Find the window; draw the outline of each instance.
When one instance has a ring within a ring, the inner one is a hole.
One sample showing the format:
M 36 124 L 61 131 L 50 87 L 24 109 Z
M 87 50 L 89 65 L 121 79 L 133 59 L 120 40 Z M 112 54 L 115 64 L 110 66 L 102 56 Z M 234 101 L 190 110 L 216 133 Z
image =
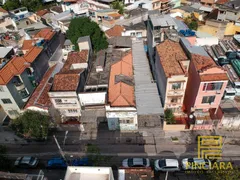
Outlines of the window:
M 18 115 L 19 114 L 17 110 L 8 110 L 8 114 L 11 115 Z
M 215 96 L 204 96 L 202 100 L 202 104 L 204 104 L 209 103 L 209 104 L 214 102 L 215 98 Z
M 173 83 L 172 86 L 172 90 L 176 90 L 181 89 L 181 82 L 175 82 L 177 83 Z
M 136 35 L 138 37 L 142 37 L 142 32 L 137 32 Z
M 24 88 L 25 89 L 23 89 L 20 91 L 19 92 L 21 96 L 23 99 L 28 97 L 29 95 L 28 91 Z
M 135 32 L 131 33 L 130 32 L 130 36 L 135 36 Z
M 178 98 L 174 97 L 172 98 L 171 99 L 171 103 L 177 103 L 178 102 Z
M 62 102 L 62 100 L 60 99 L 55 99 L 55 103 L 57 104 L 61 104 Z
M 119 123 L 124 124 L 133 124 L 133 120 L 128 120 L 130 119 L 124 120 L 126 119 L 123 119 L 119 120 Z
M 2 99 L 2 102 L 5 104 L 11 104 L 12 103 L 10 99 Z
M 223 86 L 223 82 L 219 82 L 215 83 L 204 83 L 203 90 L 204 91 L 210 91 L 217 90 L 221 90 L 222 86 Z
M 77 113 L 78 112 L 77 109 L 68 109 L 68 112 L 71 113 Z

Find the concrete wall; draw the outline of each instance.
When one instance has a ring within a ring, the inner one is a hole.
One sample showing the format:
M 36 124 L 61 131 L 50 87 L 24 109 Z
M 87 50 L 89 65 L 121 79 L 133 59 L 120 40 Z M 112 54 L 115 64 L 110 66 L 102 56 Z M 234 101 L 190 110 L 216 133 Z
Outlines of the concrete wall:
M 9 116 L 9 117 L 13 119 L 17 117 L 13 115 L 11 115 L 7 112 L 10 110 L 15 110 L 19 113 L 20 113 L 20 109 L 18 105 L 14 99 L 12 95 L 9 91 L 8 87 L 3 85 L 1 85 L 2 92 L 1 90 L 0 93 L 0 98 L 3 99 L 10 99 L 12 103 L 10 104 L 5 104 L 1 101 L 3 100 L 0 100 L 0 104 L 4 110 Z
M 164 120 L 163 130 L 168 131 L 181 131 L 185 130 L 186 125 L 184 124 L 167 124 Z
M 106 92 L 84 92 L 86 93 L 82 93 L 78 94 L 81 106 L 94 105 L 104 105 L 106 102 Z
M 221 13 L 221 8 L 218 12 L 217 20 L 225 21 L 228 20 L 233 21 L 237 21 L 240 17 L 240 12 L 237 13 L 229 11 L 223 11 L 225 12 L 221 14 L 220 11 Z
M 156 78 L 158 90 L 160 94 L 160 98 L 163 106 L 165 106 L 166 91 L 167 87 L 167 81 L 168 81 L 162 66 L 160 62 L 160 58 L 158 54 L 159 53 L 156 53 L 155 64 Z
M 147 31 L 145 30 L 127 30 L 124 32 L 122 32 L 122 36 L 131 36 L 131 33 L 134 33 L 136 35 L 133 37 L 147 37 Z M 137 33 L 141 33 L 141 36 L 137 36 Z

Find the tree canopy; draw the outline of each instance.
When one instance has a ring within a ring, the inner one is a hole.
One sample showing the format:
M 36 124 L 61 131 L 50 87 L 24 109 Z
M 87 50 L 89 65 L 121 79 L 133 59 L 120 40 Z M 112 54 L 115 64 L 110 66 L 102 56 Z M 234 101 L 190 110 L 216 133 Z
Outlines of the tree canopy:
M 19 135 L 26 137 L 24 138 L 29 138 L 42 139 L 46 138 L 48 134 L 48 130 L 50 122 L 50 119 L 48 115 L 43 114 L 39 112 L 33 111 L 25 111 L 25 112 L 18 117 L 18 118 L 13 120 L 12 127 L 15 132 Z
M 111 6 L 113 9 L 117 9 L 120 14 L 123 14 L 124 10 L 124 6 L 123 2 L 121 2 L 118 0 L 113 2 L 112 2 Z
M 21 7 L 21 4 L 19 0 L 7 0 L 3 6 L 3 8 L 9 11 L 16 9 Z
M 175 124 L 176 122 L 174 115 L 171 109 L 166 109 L 164 113 L 165 115 L 165 120 L 167 123 L 168 124 Z
M 90 36 L 92 44 L 94 51 L 98 51 L 102 49 L 106 49 L 108 45 L 108 43 L 105 35 L 101 30 L 97 23 L 94 22 L 89 19 L 90 18 L 84 17 L 78 17 L 80 18 L 76 18 L 72 19 L 70 24 L 69 29 L 67 32 L 67 38 L 71 40 L 71 42 L 75 44 L 75 48 L 78 49 L 77 41 L 79 37 L 86 36 Z
M 189 27 L 189 29 L 193 30 L 197 30 L 198 28 L 198 24 L 197 19 L 196 21 L 193 17 L 189 16 L 188 17 L 184 19 L 185 24 Z

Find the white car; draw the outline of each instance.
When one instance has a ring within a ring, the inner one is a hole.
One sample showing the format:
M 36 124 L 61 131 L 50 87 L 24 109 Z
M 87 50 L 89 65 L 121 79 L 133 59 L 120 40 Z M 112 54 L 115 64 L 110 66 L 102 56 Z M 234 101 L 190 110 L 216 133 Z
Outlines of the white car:
M 148 158 L 131 158 L 127 159 L 124 159 L 122 162 L 122 166 L 125 167 L 150 167 L 150 162 Z
M 156 160 L 154 163 L 154 167 L 156 171 L 178 171 L 180 170 L 179 165 L 179 163 L 177 159 L 159 159 L 161 160 Z
M 211 168 L 211 161 L 209 159 L 193 158 L 186 158 L 182 160 L 182 168 L 185 170 L 195 170 L 199 169 L 203 170 L 207 170 Z
M 36 167 L 38 163 L 38 159 L 34 157 L 28 156 L 24 156 L 22 157 L 18 157 L 14 164 L 15 166 L 25 168 L 32 168 Z

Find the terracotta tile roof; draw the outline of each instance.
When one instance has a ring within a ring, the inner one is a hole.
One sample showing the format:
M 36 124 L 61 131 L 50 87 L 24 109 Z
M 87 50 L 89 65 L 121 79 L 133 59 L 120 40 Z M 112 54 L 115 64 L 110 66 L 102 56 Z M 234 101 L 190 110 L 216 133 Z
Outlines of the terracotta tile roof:
M 89 51 L 87 50 L 83 50 L 79 52 L 70 52 L 68 55 L 68 57 L 62 69 L 61 70 L 62 73 L 77 73 L 79 72 L 76 72 L 80 70 L 72 70 L 71 69 L 72 64 L 79 63 L 87 63 L 88 61 L 88 57 Z M 81 72 L 81 68 L 80 71 L 80 72 Z
M 74 91 L 77 89 L 80 79 L 80 77 L 81 73 L 86 69 L 71 69 L 72 64 L 81 63 L 87 63 L 88 61 L 88 57 L 89 51 L 87 50 L 83 50 L 79 52 L 72 52 L 68 54 L 68 57 L 63 67 L 59 73 L 55 75 L 53 82 L 52 91 Z
M 51 40 L 53 36 L 54 36 L 56 32 L 55 32 L 50 28 L 43 28 L 45 29 L 41 29 L 34 37 L 35 38 L 42 38 L 46 40 Z
M 132 54 L 130 51 L 130 53 L 123 57 L 120 61 L 116 63 L 111 66 L 110 75 L 109 85 L 108 96 L 108 100 L 111 106 L 120 107 L 124 107 L 135 106 L 134 89 L 134 87 L 122 81 L 116 82 L 116 79 L 117 75 L 121 75 L 125 77 L 132 78 L 133 78 L 133 69 Z
M 227 80 L 229 80 L 228 75 L 227 77 L 227 73 L 218 73 L 216 74 L 210 74 L 200 75 L 200 78 L 202 82 L 211 81 Z
M 51 82 L 50 84 L 49 80 L 52 76 L 56 65 L 52 67 L 44 74 L 44 75 L 40 83 L 34 91 L 30 98 L 29 99 L 24 109 L 28 109 L 26 108 L 33 106 L 45 109 L 47 109 L 51 106 L 51 102 L 49 98 L 48 93 L 51 88 Z
M 61 6 L 54 6 L 49 10 L 51 10 L 58 13 L 62 13 L 63 11 Z
M 73 91 L 77 90 L 78 85 L 80 80 L 80 74 L 65 74 L 59 73 L 54 76 L 54 77 L 52 89 L 54 91 Z
M 5 85 L 16 75 L 20 75 L 26 68 L 30 66 L 30 64 L 26 62 L 26 60 L 22 57 L 15 57 L 9 61 L 0 71 L 0 83 L 1 85 Z
M 8 13 L 6 10 L 1 7 L 0 8 L 0 12 L 4 13 Z
M 160 63 L 161 63 L 166 76 L 166 77 L 170 77 L 172 75 L 182 75 L 186 74 L 186 71 L 181 61 L 185 60 L 189 60 L 188 59 L 180 44 L 178 42 L 174 42 L 168 39 L 158 45 L 157 46 L 157 51 L 160 58 Z
M 43 10 L 37 11 L 36 14 L 41 17 L 42 16 L 50 12 L 46 9 Z
M 231 0 L 219 0 L 215 3 L 218 4 L 224 4 L 230 1 Z
M 31 49 L 34 45 L 35 44 L 35 40 L 25 40 L 24 39 L 23 44 L 21 49 L 23 50 L 27 50 Z
M 208 3 L 212 4 L 215 3 L 215 0 L 201 0 L 200 2 L 204 3 Z
M 118 18 L 122 16 L 122 15 L 118 13 L 115 13 L 107 15 L 110 16 L 114 18 Z
M 44 49 L 35 46 L 31 48 L 24 56 L 24 58 L 25 58 L 27 62 L 32 63 L 38 56 L 42 51 Z
M 211 57 L 204 56 L 197 54 L 192 54 L 192 58 L 191 56 L 192 62 L 193 62 L 195 67 L 197 71 L 203 71 L 213 67 L 217 67 L 216 63 L 214 61 Z
M 121 36 L 122 32 L 124 31 L 124 27 L 119 25 L 116 25 L 110 29 L 106 31 L 105 32 L 105 33 L 108 38 L 116 36 Z

